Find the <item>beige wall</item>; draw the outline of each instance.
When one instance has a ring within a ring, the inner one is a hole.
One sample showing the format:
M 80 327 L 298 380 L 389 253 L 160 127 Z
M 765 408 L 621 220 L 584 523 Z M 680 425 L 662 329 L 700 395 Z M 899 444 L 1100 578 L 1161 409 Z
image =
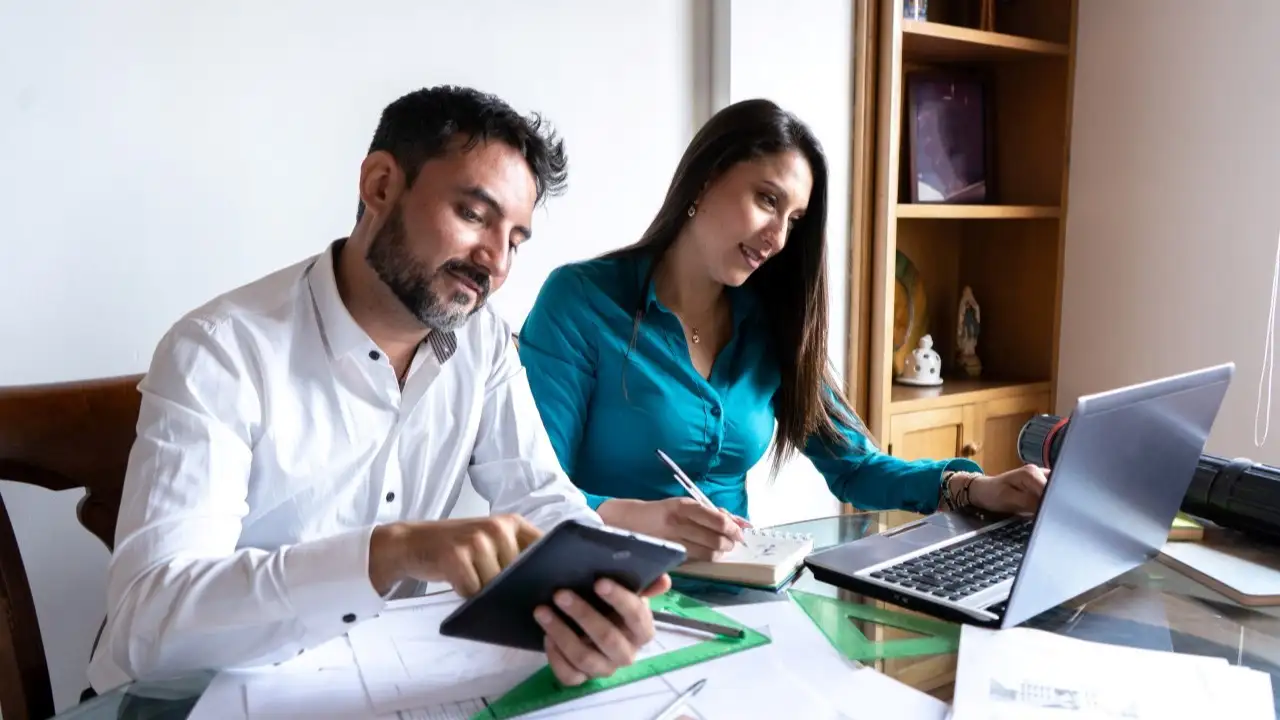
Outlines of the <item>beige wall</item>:
M 1235 361 L 1238 371 L 1209 443 L 1209 452 L 1280 464 L 1280 387 L 1268 442 L 1261 448 L 1254 447 L 1254 419 L 1280 219 L 1280 93 L 1275 86 L 1280 70 L 1280 2 L 1272 0 L 1080 0 L 1071 177 L 1065 261 L 1057 412 L 1068 412 L 1077 395 L 1224 361 Z

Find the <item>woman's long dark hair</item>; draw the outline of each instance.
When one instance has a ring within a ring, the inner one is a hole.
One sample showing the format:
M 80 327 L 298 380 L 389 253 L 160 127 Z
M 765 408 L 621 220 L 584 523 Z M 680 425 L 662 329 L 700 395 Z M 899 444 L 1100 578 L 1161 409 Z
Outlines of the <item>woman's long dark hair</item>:
M 644 315 L 644 291 L 663 256 L 674 243 L 688 218 L 687 212 L 707 185 L 737 163 L 792 150 L 802 153 L 810 167 L 813 183 L 807 210 L 790 231 L 785 247 L 750 276 L 745 285 L 759 297 L 781 373 L 781 384 L 775 399 L 777 445 L 773 461 L 774 474 L 795 451 L 801 450 L 814 435 L 836 447 L 849 445 L 836 423 L 841 422 L 874 441 L 852 409 L 828 364 L 828 322 L 825 238 L 827 215 L 828 171 L 824 152 L 810 129 L 795 116 L 765 99 L 736 102 L 718 112 L 699 130 L 681 158 L 662 205 L 640 241 L 607 255 L 644 255 L 653 259 L 637 300 L 636 331 Z

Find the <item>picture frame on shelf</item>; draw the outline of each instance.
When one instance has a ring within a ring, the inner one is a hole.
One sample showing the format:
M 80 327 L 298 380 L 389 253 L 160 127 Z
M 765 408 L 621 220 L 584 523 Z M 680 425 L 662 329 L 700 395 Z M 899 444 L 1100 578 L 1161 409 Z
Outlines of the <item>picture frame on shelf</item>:
M 922 70 L 905 73 L 906 96 L 907 194 L 910 203 L 929 204 L 986 204 L 995 202 L 993 142 L 991 83 L 988 77 L 976 71 L 954 70 Z

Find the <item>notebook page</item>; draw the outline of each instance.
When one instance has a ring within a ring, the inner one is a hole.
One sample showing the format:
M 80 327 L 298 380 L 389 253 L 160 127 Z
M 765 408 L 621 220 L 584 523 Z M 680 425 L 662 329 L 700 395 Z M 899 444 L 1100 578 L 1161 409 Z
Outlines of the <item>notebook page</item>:
M 812 539 L 808 535 L 781 533 L 747 527 L 744 531 L 745 543 L 738 543 L 734 549 L 721 556 L 716 562 L 721 563 L 735 563 L 770 566 L 796 562 L 797 557 L 808 553 L 812 546 Z

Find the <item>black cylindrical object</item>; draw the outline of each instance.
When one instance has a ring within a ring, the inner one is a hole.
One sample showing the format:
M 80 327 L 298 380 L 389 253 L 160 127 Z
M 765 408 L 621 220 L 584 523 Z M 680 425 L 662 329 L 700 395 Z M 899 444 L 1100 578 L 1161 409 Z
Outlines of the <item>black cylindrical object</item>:
M 1229 460 L 1204 453 L 1199 461 L 1187 494 L 1180 507 L 1183 511 L 1223 526 L 1280 541 L 1280 472 L 1277 468 L 1242 459 Z
M 1040 414 L 1033 417 L 1024 425 L 1019 434 L 1017 444 L 1020 459 L 1025 463 L 1031 463 L 1048 469 L 1055 463 L 1069 419 L 1047 414 Z
M 1181 507 L 1182 511 L 1222 526 L 1280 542 L 1280 469 L 1244 459 L 1231 460 L 1204 453 L 1199 460 Z M 1054 465 L 1069 428 L 1069 419 L 1047 414 L 1033 416 L 1021 429 L 1018 439 L 1018 453 L 1022 462 L 1048 468 Z

